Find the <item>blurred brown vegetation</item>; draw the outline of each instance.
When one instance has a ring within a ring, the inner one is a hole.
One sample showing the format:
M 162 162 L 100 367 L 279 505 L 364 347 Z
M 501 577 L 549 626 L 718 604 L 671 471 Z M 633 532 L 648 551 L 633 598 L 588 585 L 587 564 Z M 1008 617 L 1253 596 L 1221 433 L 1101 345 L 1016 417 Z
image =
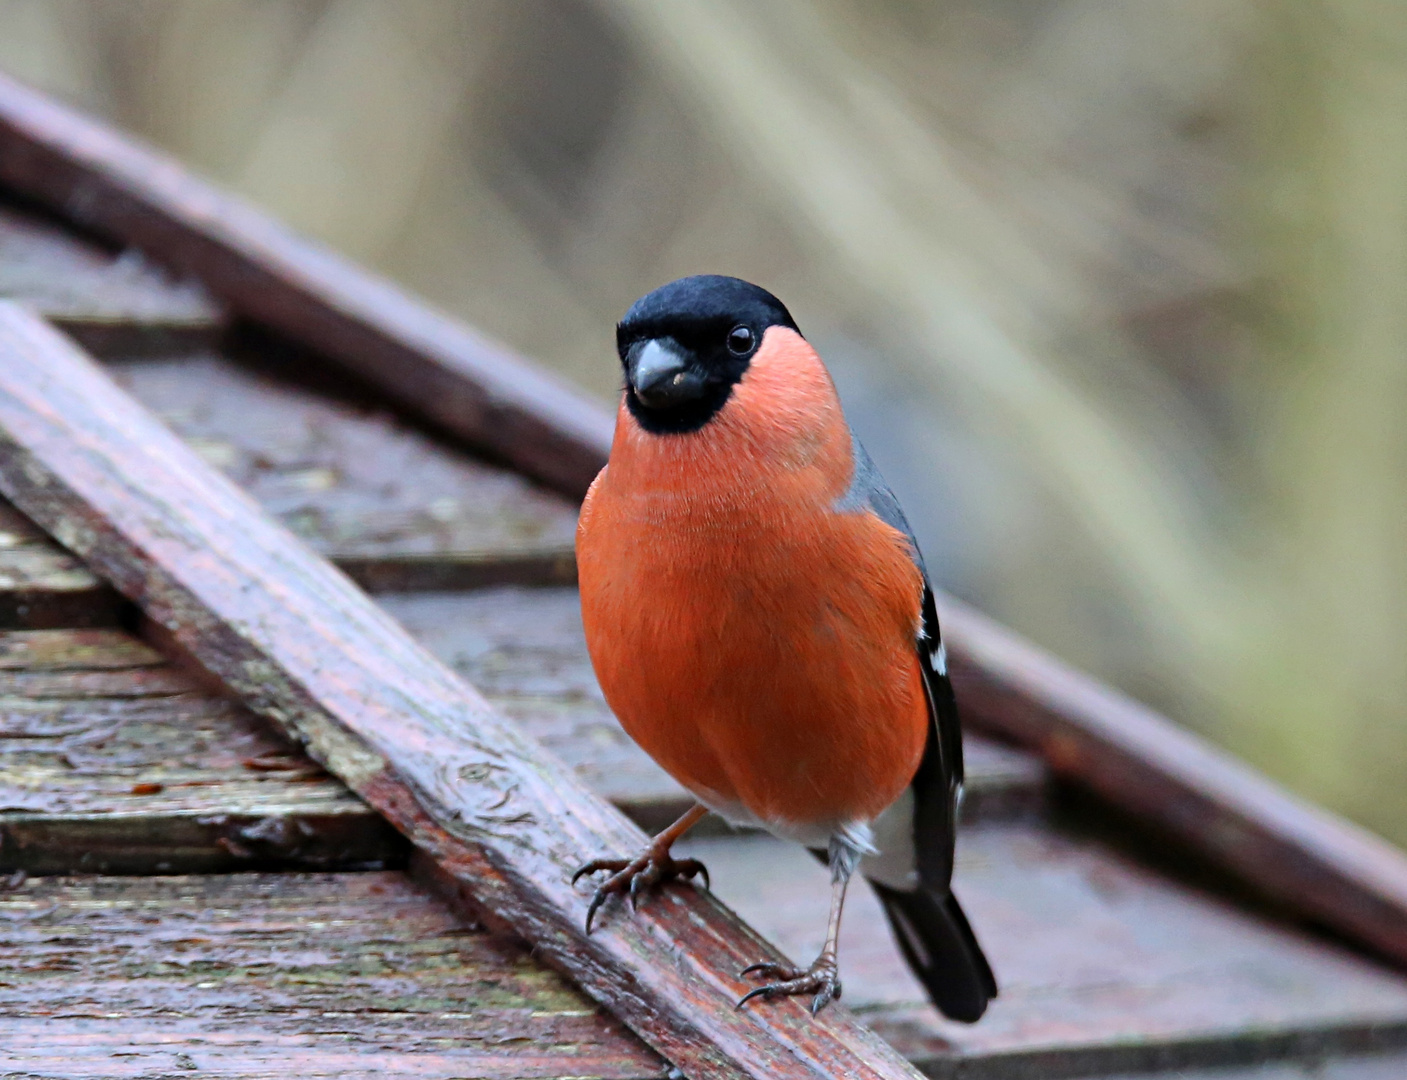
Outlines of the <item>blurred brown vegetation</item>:
M 1407 399 L 1407 8 L 1381 0 L 944 0 L 144 0 L 0 0 L 0 67 L 133 130 L 286 219 L 602 394 L 615 391 L 612 323 L 635 296 L 683 272 L 734 272 L 780 293 L 833 366 L 857 425 L 914 517 L 942 582 L 1069 658 L 1167 710 L 1306 793 L 1407 844 L 1407 427 L 1399 419 Z

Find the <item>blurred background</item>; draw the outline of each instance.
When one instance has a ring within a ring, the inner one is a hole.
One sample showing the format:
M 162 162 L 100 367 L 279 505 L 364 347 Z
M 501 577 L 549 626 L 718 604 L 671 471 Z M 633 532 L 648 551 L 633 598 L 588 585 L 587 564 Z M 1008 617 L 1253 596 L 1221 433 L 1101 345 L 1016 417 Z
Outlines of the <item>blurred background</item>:
M 777 292 L 833 368 L 852 420 L 909 511 L 938 581 L 1059 654 L 1162 709 L 1308 795 L 1407 845 L 1407 220 L 1407 6 L 1387 0 L 270 0 L 0 0 L 0 69 L 115 122 L 608 400 L 618 388 L 612 325 L 636 296 L 683 273 L 735 273 Z

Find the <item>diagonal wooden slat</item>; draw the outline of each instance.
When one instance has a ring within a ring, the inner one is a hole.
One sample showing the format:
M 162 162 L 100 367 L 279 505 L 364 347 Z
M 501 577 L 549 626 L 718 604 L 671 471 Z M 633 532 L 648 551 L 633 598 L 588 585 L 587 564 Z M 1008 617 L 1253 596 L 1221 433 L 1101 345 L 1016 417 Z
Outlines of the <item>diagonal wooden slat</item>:
M 616 908 L 590 938 L 582 933 L 587 893 L 570 885 L 571 872 L 585 855 L 635 850 L 644 835 L 585 789 L 572 772 L 495 713 L 477 693 L 436 661 L 338 571 L 308 551 L 124 393 L 92 362 L 35 314 L 0 303 L 0 490 L 132 600 L 255 710 L 269 717 L 435 860 L 452 892 L 497 925 L 513 929 L 690 1077 L 914 1077 L 913 1069 L 842 1007 L 813 1018 L 796 1000 L 737 1011 L 732 1002 L 745 987 L 734 972 L 773 950 L 706 894 L 686 886 L 664 890 L 632 917 Z
M 0 181 L 101 235 L 136 248 L 178 273 L 192 276 L 237 313 L 250 317 L 326 354 L 453 433 L 565 493 L 581 497 L 610 445 L 610 419 L 585 395 L 332 252 L 300 238 L 258 210 L 190 174 L 176 162 L 0 74 Z

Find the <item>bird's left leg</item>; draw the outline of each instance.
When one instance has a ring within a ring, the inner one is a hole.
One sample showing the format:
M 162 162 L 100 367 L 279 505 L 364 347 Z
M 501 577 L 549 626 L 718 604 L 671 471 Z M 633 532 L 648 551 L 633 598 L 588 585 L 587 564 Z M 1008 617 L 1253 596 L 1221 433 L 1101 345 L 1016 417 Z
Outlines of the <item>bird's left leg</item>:
M 710 883 L 707 870 L 701 861 L 690 858 L 675 860 L 670 853 L 671 845 L 708 813 L 708 808 L 697 803 L 675 822 L 653 838 L 642 854 L 631 860 L 602 858 L 593 860 L 580 867 L 571 878 L 573 885 L 582 877 L 605 870 L 613 872 L 595 891 L 587 912 L 585 923 L 586 932 L 590 935 L 594 914 L 610 895 L 628 891 L 632 907 L 637 907 L 639 894 L 650 886 L 677 877 L 692 878 L 697 874 L 702 875 L 706 886 Z
M 858 863 L 860 853 L 839 837 L 832 837 L 828 857 L 832 881 L 831 903 L 825 943 L 818 958 L 806 970 L 771 962 L 756 963 L 746 968 L 739 974 L 745 976 L 753 974 L 776 980 L 752 989 L 737 1002 L 738 1009 L 755 997 L 769 998 L 813 993 L 811 1009 L 814 1016 L 833 1000 L 840 998 L 842 989 L 838 971 L 838 937 L 844 901 L 849 881 Z

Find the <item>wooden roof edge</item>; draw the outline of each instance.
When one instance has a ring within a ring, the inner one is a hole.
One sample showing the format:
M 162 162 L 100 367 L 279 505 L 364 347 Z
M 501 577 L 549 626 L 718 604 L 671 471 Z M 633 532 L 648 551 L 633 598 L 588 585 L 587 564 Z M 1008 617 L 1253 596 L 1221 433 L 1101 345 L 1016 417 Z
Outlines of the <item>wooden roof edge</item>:
M 963 603 L 946 596 L 939 603 L 964 722 L 1039 753 L 1055 772 L 1167 832 L 1280 905 L 1327 926 L 1397 964 L 1407 966 L 1407 854 L 1371 832 L 1294 795 L 1237 758 L 1136 701 L 1068 665 Z
M 305 547 L 117 386 L 106 372 L 30 309 L 0 301 L 0 492 L 135 603 L 251 708 L 269 718 L 436 861 L 481 918 L 514 931 L 688 1076 L 729 1078 L 918 1077 L 912 1067 L 841 1005 L 815 1018 L 795 999 L 736 1010 L 733 1002 L 748 986 L 736 975 L 748 962 L 782 958 L 707 892 L 684 886 L 653 894 L 637 914 L 612 904 L 589 937 L 582 930 L 590 890 L 571 884 L 572 869 L 587 857 L 638 852 L 644 835 L 426 651 L 346 577 Z
M 49 207 L 77 225 L 144 252 L 156 262 L 197 279 L 236 311 L 334 359 L 433 423 L 565 494 L 580 498 L 607 457 L 614 418 L 594 399 L 330 250 L 298 236 L 265 213 L 196 176 L 177 161 L 6 76 L 0 74 L 0 184 Z

